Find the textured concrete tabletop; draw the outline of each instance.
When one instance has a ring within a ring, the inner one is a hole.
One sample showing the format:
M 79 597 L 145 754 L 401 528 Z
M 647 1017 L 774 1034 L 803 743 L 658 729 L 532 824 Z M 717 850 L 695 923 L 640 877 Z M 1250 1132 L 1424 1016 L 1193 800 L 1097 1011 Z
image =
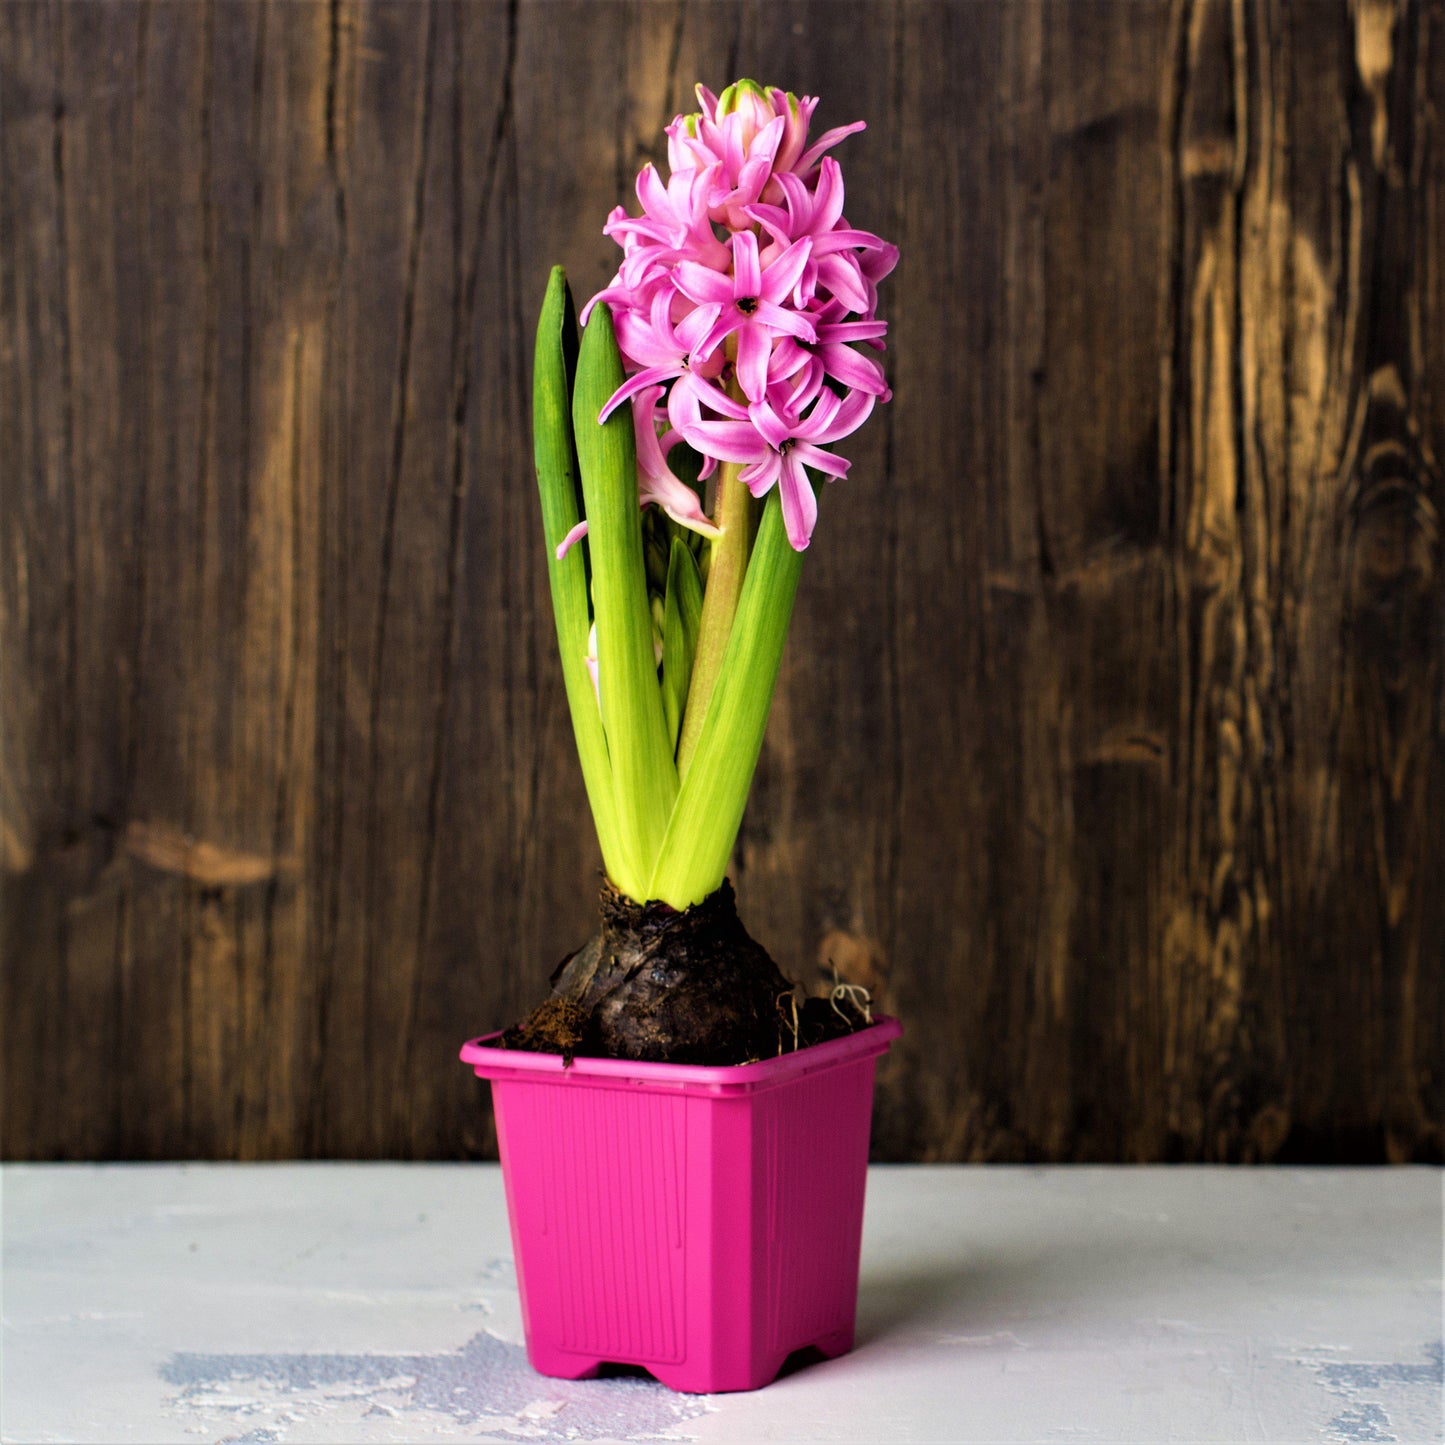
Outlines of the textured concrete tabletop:
M 1442 1175 L 1436 1171 L 878 1167 L 870 1175 L 856 1351 L 848 1357 L 799 1370 L 755 1395 L 680 1397 L 642 1377 L 566 1383 L 535 1376 L 526 1364 L 500 1175 L 494 1166 L 312 1165 L 268 1166 L 12 1166 L 3 1171 L 4 1441 L 362 1442 L 455 1439 L 506 1441 L 1440 1441 L 1442 1437 Z

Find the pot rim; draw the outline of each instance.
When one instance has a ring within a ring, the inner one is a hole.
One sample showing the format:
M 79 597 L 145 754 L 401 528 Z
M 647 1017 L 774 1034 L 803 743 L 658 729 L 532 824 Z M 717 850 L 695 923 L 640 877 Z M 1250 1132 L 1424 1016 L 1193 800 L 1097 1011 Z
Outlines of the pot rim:
M 502 1030 L 466 1041 L 459 1053 L 460 1060 L 472 1066 L 477 1077 L 497 1081 L 566 1082 L 581 1086 L 677 1091 L 693 1094 L 732 1095 L 750 1094 L 785 1084 L 805 1076 L 881 1055 L 902 1032 L 901 1023 L 889 1015 L 875 1015 L 873 1024 L 846 1036 L 769 1059 L 738 1065 L 712 1066 L 646 1062 L 577 1056 L 565 1065 L 561 1054 L 496 1049 L 490 1042 L 501 1037 Z

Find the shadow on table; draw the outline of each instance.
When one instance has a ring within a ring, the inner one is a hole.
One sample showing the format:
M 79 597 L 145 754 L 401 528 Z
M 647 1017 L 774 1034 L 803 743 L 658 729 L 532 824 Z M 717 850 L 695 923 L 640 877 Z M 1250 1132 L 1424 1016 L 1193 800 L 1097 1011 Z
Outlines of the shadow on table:
M 914 1265 L 902 1270 L 869 1272 L 861 1277 L 855 1341 L 855 1349 L 908 1329 L 957 1328 L 966 1322 L 983 1334 L 996 1327 L 1002 1316 L 990 1307 L 974 1309 L 1005 1289 L 1004 1277 L 1007 1272 L 978 1260 L 938 1261 L 930 1267 Z
M 857 1347 L 905 1330 L 936 1329 L 970 1337 L 1006 1336 L 1019 1319 L 1097 1300 L 1102 1305 L 1118 1297 L 1124 1288 L 1134 1291 L 1145 1276 L 1182 1266 L 1177 1245 L 1150 1248 L 1141 1242 L 1110 1239 L 1083 1241 L 1075 1232 L 1052 1248 L 1032 1248 L 983 1256 L 938 1256 L 891 1269 L 884 1265 L 865 1269 L 861 1277 L 856 1335 Z

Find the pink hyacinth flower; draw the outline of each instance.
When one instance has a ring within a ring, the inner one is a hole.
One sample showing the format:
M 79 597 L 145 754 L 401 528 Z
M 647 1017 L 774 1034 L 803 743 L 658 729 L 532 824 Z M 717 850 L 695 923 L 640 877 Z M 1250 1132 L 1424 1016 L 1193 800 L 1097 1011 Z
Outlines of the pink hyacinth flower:
M 639 479 L 639 499 L 641 507 L 657 504 L 674 522 L 709 538 L 716 538 L 722 534 L 706 515 L 697 492 L 673 472 L 667 462 L 667 454 L 684 438 L 675 428 L 659 437 L 657 410 L 664 391 L 662 385 L 654 385 L 634 395 L 632 411 Z M 561 561 L 572 546 L 588 533 L 588 525 L 585 519 L 571 528 L 555 551 Z
M 669 319 L 675 292 L 662 285 L 654 294 L 645 320 L 638 312 L 621 311 L 613 318 L 620 349 L 634 363 L 642 367 L 609 398 L 598 418 L 604 422 L 618 405 L 653 385 L 675 381 L 685 390 L 697 388 L 720 375 L 725 364 L 722 355 L 698 356 L 699 345 L 721 313 L 721 305 L 694 308 L 677 327 Z
M 807 545 L 818 512 L 809 469 L 833 479 L 847 473 L 849 462 L 824 448 L 850 434 L 890 392 L 879 360 L 887 325 L 877 317 L 878 282 L 897 265 L 897 248 L 845 220 L 842 170 L 826 152 L 863 123 L 833 128 L 810 146 L 808 133 L 817 100 L 739 80 L 718 95 L 698 86 L 699 113 L 677 117 L 667 129 L 670 175 L 667 183 L 648 165 L 636 181 L 641 216 L 614 209 L 604 230 L 622 246 L 622 263 L 611 284 L 587 303 L 583 321 L 599 301 L 608 302 L 628 377 L 606 402 L 601 417 L 630 400 L 637 429 L 640 501 L 660 505 L 681 524 L 706 533 L 710 527 L 697 496 L 667 468 L 666 453 L 681 437 L 702 454 L 704 477 L 722 460 L 739 466 L 739 478 L 758 497 L 778 484 L 788 539 L 799 550 Z
M 622 238 L 627 257 L 622 274 L 636 285 L 641 281 L 641 267 L 663 265 L 684 258 L 724 270 L 730 261 L 726 245 L 716 237 L 706 212 L 705 197 L 714 189 L 716 166 L 712 170 L 675 172 L 664 187 L 650 163 L 639 174 L 636 190 L 644 211 L 642 217 L 633 219 L 617 207 L 604 228 L 604 233 Z
M 842 303 L 834 301 L 814 313 L 816 340 L 811 345 L 791 337 L 782 338 L 775 348 L 770 366 L 769 379 L 790 377 L 811 360 L 817 361 L 824 373 L 843 386 L 864 391 L 885 402 L 891 398 L 880 364 L 854 350 L 853 342 L 880 343 L 888 328 L 883 321 L 848 321 L 841 319 L 848 314 Z
M 785 247 L 806 238 L 811 242 L 811 256 L 798 285 L 798 304 L 805 305 L 820 288 L 846 304 L 848 310 L 862 314 L 868 310 L 868 294 L 856 250 L 881 250 L 886 244 L 874 234 L 846 227 L 842 214 L 844 187 L 838 163 L 830 158 L 822 162 L 815 192 L 810 191 L 801 179 L 791 174 L 776 177 L 786 199 L 786 208 L 763 204 L 748 206 L 748 215 L 772 236 L 777 247 Z
M 698 341 L 694 353 L 703 360 L 728 336 L 737 335 L 737 375 L 744 394 L 752 401 L 761 401 L 766 388 L 767 368 L 775 338 L 785 333 L 810 341 L 816 339 L 813 324 L 805 314 L 784 308 L 782 304 L 794 289 L 811 253 L 811 242 L 805 239 L 784 249 L 767 267 L 761 266 L 756 236 L 746 231 L 733 235 L 734 275 L 728 277 L 691 262 L 680 262 L 675 272 L 678 289 L 699 306 L 718 306 L 717 317 Z
M 749 408 L 749 422 L 728 420 L 692 422 L 683 434 L 692 445 L 721 459 L 745 465 L 739 477 L 756 498 L 766 494 L 776 482 L 780 487 L 784 521 L 790 544 L 798 551 L 808 547 L 817 516 L 817 501 L 805 469 L 810 466 L 832 478 L 845 476 L 851 463 L 821 448 L 852 433 L 867 419 L 876 398 L 857 391 L 844 400 L 826 389 L 819 394 L 810 414 L 804 419 L 779 415 L 766 401 Z
M 675 430 L 669 430 L 659 436 L 658 406 L 665 389 L 658 385 L 634 397 L 632 406 L 637 449 L 640 496 L 643 505 L 657 504 L 675 523 L 713 539 L 722 534 L 704 513 L 698 493 L 674 474 L 667 462 L 667 454 L 684 438 Z
M 808 130 L 818 101 L 815 97 L 798 98 L 776 87 L 763 88 L 745 79 L 735 83 L 718 96 L 701 84 L 695 87 L 701 113 L 691 117 L 680 117 L 666 130 L 669 137 L 669 164 L 674 170 L 706 164 L 721 158 L 720 132 L 731 114 L 739 116 L 739 132 L 745 146 L 775 118 L 783 120 L 783 131 L 773 157 L 771 176 L 762 198 L 775 204 L 780 195 L 774 181 L 783 174 L 797 174 L 806 179 L 824 154 L 848 136 L 866 129 L 866 122 L 859 121 L 827 131 L 812 148 L 807 147 Z

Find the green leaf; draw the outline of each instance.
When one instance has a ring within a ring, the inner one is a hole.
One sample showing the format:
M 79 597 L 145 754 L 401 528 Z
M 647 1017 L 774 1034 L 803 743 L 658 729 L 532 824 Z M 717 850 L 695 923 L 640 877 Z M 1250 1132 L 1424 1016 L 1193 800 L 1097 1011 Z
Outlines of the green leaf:
M 566 694 L 587 794 L 607 871 L 615 879 L 624 862 L 617 826 L 611 766 L 597 698 L 585 663 L 591 622 L 584 545 L 576 544 L 560 562 L 555 548 L 579 520 L 577 469 L 571 418 L 571 394 L 578 349 L 574 306 L 562 267 L 552 269 L 537 328 L 533 381 L 533 429 L 535 466 L 541 504 L 549 580 Z
M 687 697 L 703 606 L 703 586 L 697 563 L 689 547 L 679 538 L 672 539 L 664 608 L 662 694 L 664 711 L 672 744 L 676 747 Z
M 790 546 L 783 521 L 778 487 L 768 497 L 747 569 L 737 610 L 691 764 L 682 783 L 647 892 L 679 910 L 703 900 L 723 882 L 759 756 L 802 566 L 802 555 Z
M 647 901 L 645 886 L 656 860 L 677 793 L 677 775 L 658 682 L 645 572 L 633 426 L 629 407 L 619 407 L 604 424 L 597 421 L 600 410 L 625 377 L 608 307 L 599 303 L 582 335 L 572 406 L 574 433 L 586 508 L 602 714 L 612 771 L 613 799 L 623 863 L 611 881 L 637 901 Z

